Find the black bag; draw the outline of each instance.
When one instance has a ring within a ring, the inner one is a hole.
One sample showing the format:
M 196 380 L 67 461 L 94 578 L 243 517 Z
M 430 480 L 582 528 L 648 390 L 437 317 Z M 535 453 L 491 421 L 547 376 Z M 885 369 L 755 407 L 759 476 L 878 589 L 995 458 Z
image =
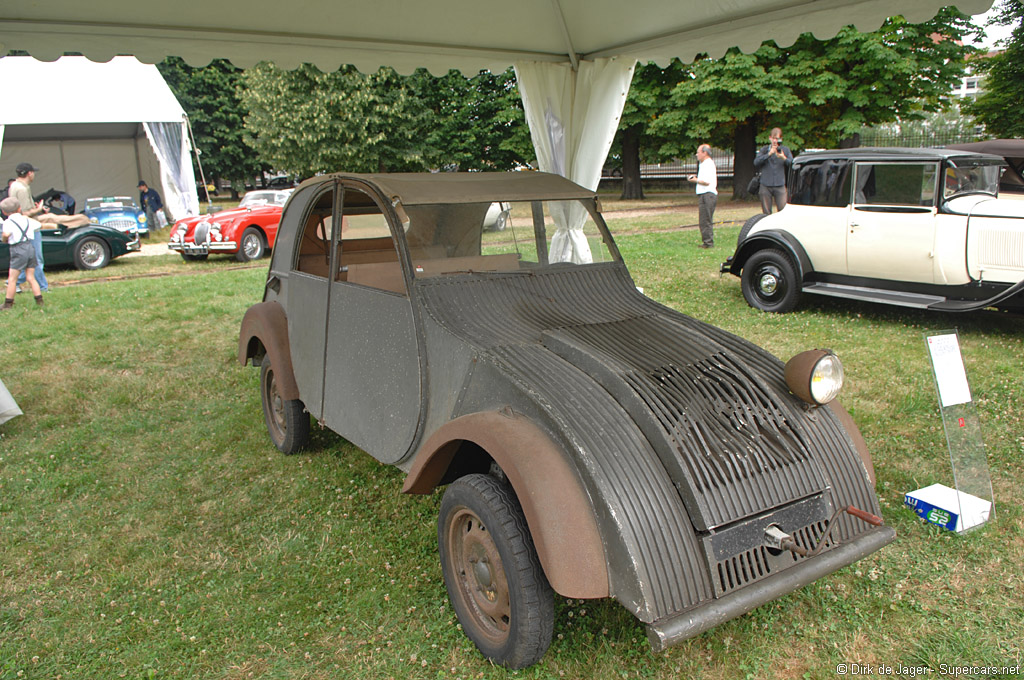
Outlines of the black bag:
M 750 181 L 747 186 L 747 193 L 753 195 L 759 193 L 760 185 L 760 173 L 755 173 Z

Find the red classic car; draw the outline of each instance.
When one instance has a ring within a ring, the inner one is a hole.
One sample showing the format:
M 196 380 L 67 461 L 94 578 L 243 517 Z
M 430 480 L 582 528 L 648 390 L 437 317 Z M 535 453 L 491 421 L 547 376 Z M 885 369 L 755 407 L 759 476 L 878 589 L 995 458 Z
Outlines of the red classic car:
M 246 193 L 238 208 L 206 215 L 181 219 L 172 228 L 168 248 L 180 252 L 185 261 L 204 260 L 211 253 L 235 254 L 237 260 L 244 262 L 261 258 L 273 247 L 283 207 L 292 190 L 262 190 Z

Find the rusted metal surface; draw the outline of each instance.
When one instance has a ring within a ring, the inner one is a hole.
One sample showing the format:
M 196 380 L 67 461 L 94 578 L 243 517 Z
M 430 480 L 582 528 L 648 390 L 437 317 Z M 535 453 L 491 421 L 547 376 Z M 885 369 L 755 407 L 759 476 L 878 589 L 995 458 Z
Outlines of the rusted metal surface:
M 245 313 L 241 326 L 239 341 L 238 359 L 243 366 L 258 355 L 258 343 L 262 345 L 275 368 L 275 382 L 277 391 L 283 400 L 299 399 L 299 391 L 294 379 L 286 313 L 279 303 L 274 301 L 253 305 Z

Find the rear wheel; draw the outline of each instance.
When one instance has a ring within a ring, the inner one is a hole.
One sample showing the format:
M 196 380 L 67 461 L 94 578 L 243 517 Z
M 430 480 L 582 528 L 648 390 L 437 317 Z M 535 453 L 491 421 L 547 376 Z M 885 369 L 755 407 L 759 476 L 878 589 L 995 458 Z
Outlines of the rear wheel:
M 259 230 L 253 227 L 248 227 L 243 232 L 236 258 L 239 262 L 246 262 L 259 259 L 264 255 L 265 247 L 263 237 Z
M 788 256 L 781 251 L 773 249 L 756 251 L 745 263 L 742 271 L 741 286 L 745 298 L 752 307 L 768 312 L 781 313 L 792 311 L 798 302 L 801 284 L 794 266 Z
M 95 237 L 86 237 L 77 243 L 74 247 L 74 263 L 76 268 L 80 270 L 93 270 L 101 268 L 107 265 L 110 259 L 110 249 L 106 242 L 99 238 Z
M 302 402 L 296 399 L 284 399 L 279 391 L 275 373 L 269 355 L 265 355 L 261 366 L 260 379 L 261 397 L 267 430 L 275 446 L 285 454 L 293 454 L 305 447 L 309 440 L 310 420 Z
M 520 505 L 510 486 L 489 475 L 471 474 L 458 479 L 448 487 L 441 502 L 438 529 L 441 564 L 449 597 L 465 633 L 485 656 L 495 663 L 513 669 L 523 668 L 536 662 L 543 656 L 551 642 L 554 617 L 552 590 L 542 570 Z

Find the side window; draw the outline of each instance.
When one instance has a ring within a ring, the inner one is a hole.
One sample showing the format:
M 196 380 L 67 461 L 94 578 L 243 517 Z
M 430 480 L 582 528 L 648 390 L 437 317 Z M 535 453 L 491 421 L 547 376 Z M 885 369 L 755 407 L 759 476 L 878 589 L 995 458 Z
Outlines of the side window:
M 937 179 L 937 164 L 887 163 L 863 163 L 857 165 L 855 203 L 862 205 L 897 206 L 930 207 L 934 205 Z
M 404 277 L 398 255 L 398 250 L 391 233 L 387 218 L 375 200 L 365 192 L 355 187 L 346 187 L 343 197 L 339 268 L 335 276 L 336 280 L 401 294 L 407 294 Z
M 804 164 L 792 173 L 789 190 L 791 203 L 803 205 L 834 207 L 846 207 L 850 200 L 850 172 L 851 164 L 847 161 L 824 160 L 820 162 Z
M 305 217 L 296 253 L 295 270 L 327 279 L 330 266 L 330 245 L 332 236 L 334 193 L 333 188 L 323 192 L 315 201 Z

